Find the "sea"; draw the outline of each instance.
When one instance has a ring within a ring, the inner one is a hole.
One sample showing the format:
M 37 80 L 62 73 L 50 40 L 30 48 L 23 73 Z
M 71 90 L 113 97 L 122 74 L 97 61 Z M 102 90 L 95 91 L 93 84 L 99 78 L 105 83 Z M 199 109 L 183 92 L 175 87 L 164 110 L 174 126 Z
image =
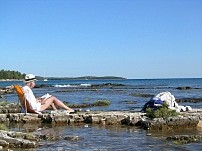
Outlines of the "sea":
M 124 111 L 139 112 L 147 101 L 159 93 L 169 91 L 176 99 L 195 98 L 202 98 L 202 78 L 174 78 L 172 79 L 137 79 L 103 80 L 60 80 L 36 81 L 37 87 L 32 90 L 36 96 L 41 96 L 48 93 L 69 104 L 88 104 L 103 100 L 111 101 L 109 106 L 97 106 L 85 108 L 82 108 L 82 111 Z M 202 131 L 196 129 L 189 131 L 184 130 L 180 131 L 164 132 L 149 132 L 149 131 L 130 126 L 106 126 L 86 124 L 81 124 L 79 125 L 66 125 L 54 127 L 50 126 L 40 126 L 25 128 L 22 126 L 14 126 L 10 127 L 11 130 L 22 131 L 27 131 L 38 134 L 49 134 L 59 136 L 76 136 L 80 139 L 76 140 L 44 141 L 41 141 L 39 146 L 35 150 L 59 150 L 61 151 L 66 150 L 81 151 L 131 151 L 136 150 L 140 151 L 144 150 L 157 151 L 155 150 L 170 151 L 189 151 L 202 150 L 202 143 L 177 144 L 166 140 L 166 137 L 179 134 L 188 135 L 202 135 Z M 17 94 L 5 94 L 2 99 L 11 102 L 18 102 Z M 13 84 L 18 84 L 23 85 L 23 81 L 0 81 L 0 87 L 7 87 Z M 194 102 L 183 102 L 178 104 L 180 105 L 189 106 L 193 108 L 202 108 L 202 102 L 192 103 Z

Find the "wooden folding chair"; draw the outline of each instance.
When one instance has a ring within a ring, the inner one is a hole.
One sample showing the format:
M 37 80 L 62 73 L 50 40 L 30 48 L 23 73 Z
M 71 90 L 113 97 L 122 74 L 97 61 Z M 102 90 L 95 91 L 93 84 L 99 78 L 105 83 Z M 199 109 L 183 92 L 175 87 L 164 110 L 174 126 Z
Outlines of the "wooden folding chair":
M 38 112 L 32 109 L 30 106 L 29 102 L 25 99 L 24 92 L 21 86 L 17 84 L 15 85 L 13 85 L 13 87 L 17 93 L 19 100 L 20 103 L 22 107 L 22 111 L 23 109 L 25 112 L 26 113 L 33 113 L 40 114 L 40 112 Z

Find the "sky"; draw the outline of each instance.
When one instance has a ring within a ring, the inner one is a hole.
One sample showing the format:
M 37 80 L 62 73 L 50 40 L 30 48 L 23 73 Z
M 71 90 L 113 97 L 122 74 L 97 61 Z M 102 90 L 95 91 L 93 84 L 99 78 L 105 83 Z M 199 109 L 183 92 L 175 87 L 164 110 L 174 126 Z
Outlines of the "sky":
M 202 78 L 202 0 L 99 0 L 0 0 L 0 69 L 19 71 L 26 74 L 31 73 L 39 76 L 54 77 L 69 77 L 92 76 L 117 76 L 132 79 L 174 78 Z

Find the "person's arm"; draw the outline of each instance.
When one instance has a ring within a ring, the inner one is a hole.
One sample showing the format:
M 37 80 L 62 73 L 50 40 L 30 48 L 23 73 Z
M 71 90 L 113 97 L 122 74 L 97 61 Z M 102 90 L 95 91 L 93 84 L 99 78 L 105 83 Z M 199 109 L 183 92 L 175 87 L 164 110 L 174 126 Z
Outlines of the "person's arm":
M 38 102 L 41 103 L 43 99 L 39 97 L 37 98 L 36 99 L 37 104 Z

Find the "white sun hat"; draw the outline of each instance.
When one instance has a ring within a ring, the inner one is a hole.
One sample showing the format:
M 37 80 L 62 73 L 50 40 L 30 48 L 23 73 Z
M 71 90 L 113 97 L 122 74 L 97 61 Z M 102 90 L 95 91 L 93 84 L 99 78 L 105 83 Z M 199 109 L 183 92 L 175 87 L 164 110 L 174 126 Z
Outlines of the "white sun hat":
M 35 81 L 37 81 L 35 75 L 31 74 L 27 74 L 26 76 L 25 74 L 25 80 L 24 78 L 25 83 Z

